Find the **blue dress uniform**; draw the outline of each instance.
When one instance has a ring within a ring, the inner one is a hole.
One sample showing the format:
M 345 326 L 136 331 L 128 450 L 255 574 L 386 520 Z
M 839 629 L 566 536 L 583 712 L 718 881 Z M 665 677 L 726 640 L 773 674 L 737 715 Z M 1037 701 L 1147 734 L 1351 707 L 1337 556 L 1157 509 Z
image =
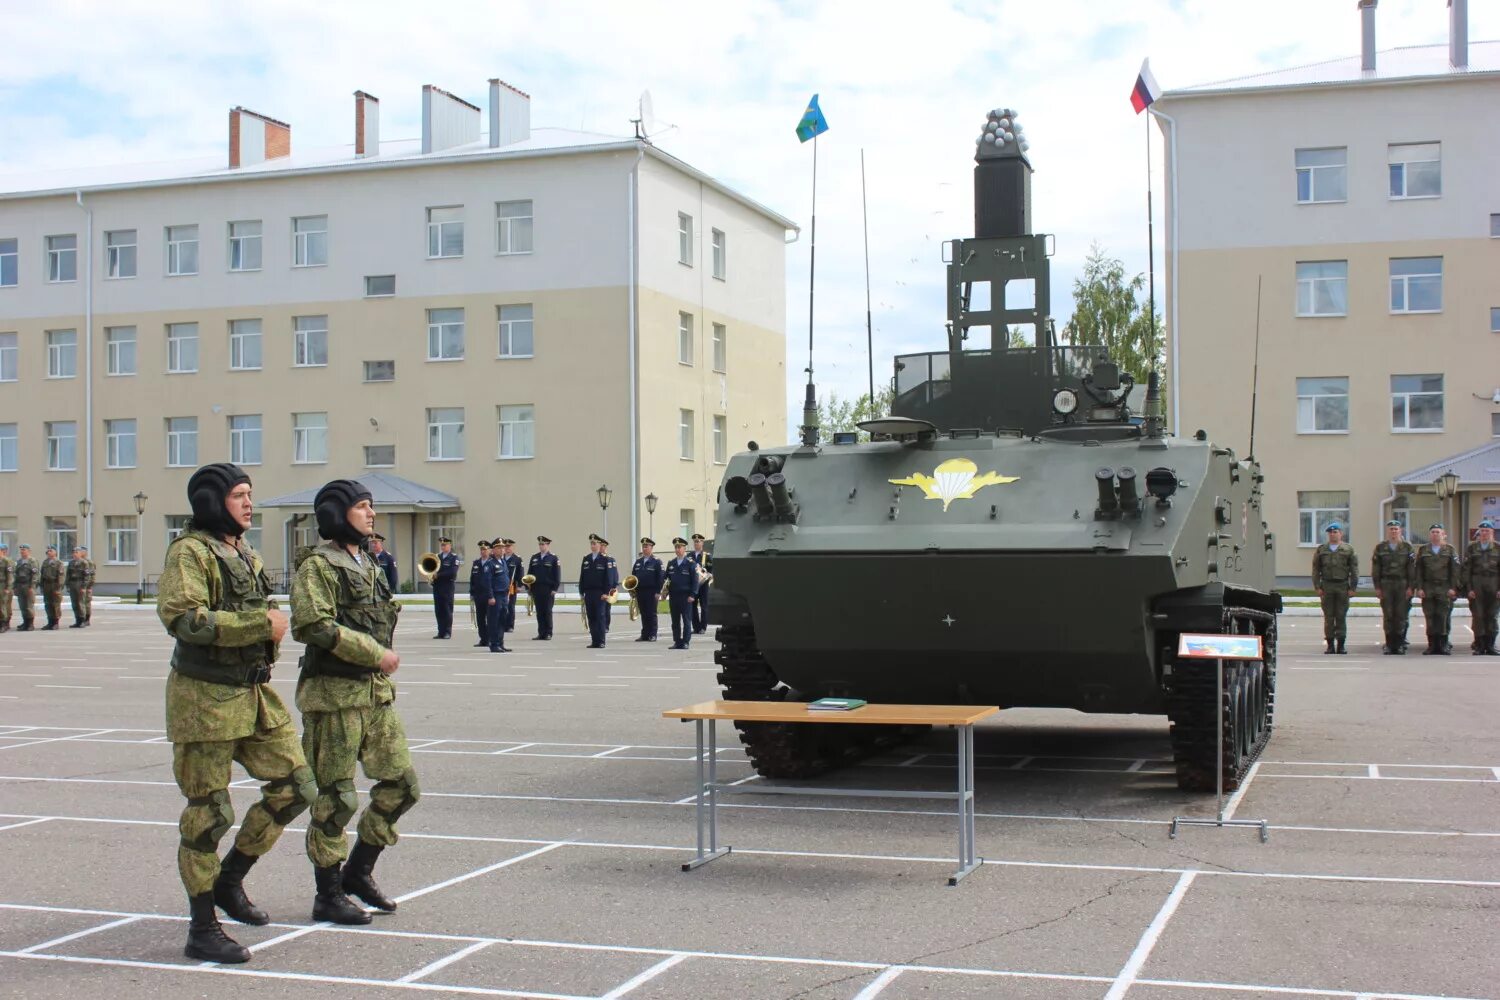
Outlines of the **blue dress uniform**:
M 392 594 L 398 593 L 398 570 L 396 561 L 390 552 L 383 548 L 381 552 L 373 556 L 374 560 L 383 570 Z M 384 543 L 384 538 L 378 535 L 373 536 Z
M 509 652 L 504 643 L 507 595 L 510 583 L 510 568 L 508 563 L 503 557 L 492 555 L 485 563 L 485 582 L 489 592 L 489 599 L 495 602 L 487 605 L 487 623 L 486 627 L 490 652 Z
M 693 632 L 692 609 L 695 594 L 699 588 L 697 560 L 690 554 L 673 557 L 666 565 L 665 573 L 674 642 L 673 649 L 687 649 Z M 686 544 L 681 538 L 674 540 L 674 544 Z
M 589 648 L 604 648 L 606 635 L 605 608 L 607 604 L 605 596 L 609 591 L 618 587 L 618 572 L 614 559 L 601 553 L 591 553 L 583 558 L 579 579 L 579 590 L 584 602 L 590 629 L 591 643 Z
M 524 572 L 522 558 L 513 552 L 505 557 L 508 567 L 509 577 L 512 587 L 508 595 L 506 632 L 514 632 L 516 623 L 516 610 L 519 593 L 519 581 Z M 513 540 L 506 539 L 505 544 L 510 547 L 515 544 Z
M 489 591 L 484 568 L 488 556 L 481 556 L 472 560 L 469 581 L 469 589 L 473 610 L 473 616 L 478 632 L 478 641 L 475 647 L 489 647 L 487 624 Z M 477 547 L 482 551 L 488 550 L 488 542 L 480 540 Z
M 536 613 L 538 628 L 537 640 L 549 640 L 553 633 L 553 607 L 556 593 L 561 587 L 560 561 L 556 555 L 549 551 L 535 553 L 530 558 L 527 573 L 535 577 L 535 581 L 529 589 Z M 550 539 L 538 535 L 539 544 L 550 545 Z
M 637 641 L 656 641 L 658 633 L 658 600 L 666 577 L 661 560 L 653 555 L 643 555 L 633 563 L 632 574 L 639 580 L 635 592 L 641 623 L 641 633 Z M 654 542 L 648 538 L 642 538 L 641 544 L 654 546 Z
M 698 634 L 705 634 L 707 626 L 707 612 L 710 584 L 705 581 L 699 585 L 695 595 L 695 601 L 692 608 L 693 631 Z M 705 550 L 696 550 L 689 554 L 708 573 L 712 573 L 712 554 Z M 691 539 L 698 544 L 706 541 L 702 534 L 694 534 Z
M 451 639 L 455 587 L 459 564 L 459 557 L 451 551 L 439 555 L 439 568 L 432 581 L 434 604 L 438 633 L 434 638 L 439 639 Z M 439 538 L 440 543 L 452 544 L 450 539 Z

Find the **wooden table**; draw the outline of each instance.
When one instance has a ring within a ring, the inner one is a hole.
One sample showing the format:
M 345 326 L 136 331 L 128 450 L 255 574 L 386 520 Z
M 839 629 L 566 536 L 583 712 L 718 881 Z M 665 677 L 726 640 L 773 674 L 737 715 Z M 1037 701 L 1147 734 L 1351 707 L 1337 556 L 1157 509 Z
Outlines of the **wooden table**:
M 688 872 L 732 851 L 732 847 L 718 845 L 717 812 L 719 794 L 772 794 L 955 799 L 958 807 L 958 870 L 947 879 L 950 887 L 977 868 L 981 861 L 975 853 L 973 725 L 999 711 L 995 706 L 872 704 L 850 711 L 816 711 L 799 702 L 708 701 L 663 712 L 663 717 L 696 722 L 696 855 L 681 868 Z M 720 721 L 808 724 L 913 725 L 949 726 L 957 735 L 957 789 L 952 792 L 905 790 L 857 789 L 758 784 L 743 787 L 718 781 L 716 723 Z

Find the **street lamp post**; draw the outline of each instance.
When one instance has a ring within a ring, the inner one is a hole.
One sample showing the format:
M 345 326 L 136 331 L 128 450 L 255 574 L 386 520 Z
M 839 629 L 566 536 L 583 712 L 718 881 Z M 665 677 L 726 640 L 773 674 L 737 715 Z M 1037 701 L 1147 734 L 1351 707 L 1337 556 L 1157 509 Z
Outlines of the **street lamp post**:
M 596 490 L 596 494 L 602 513 L 602 535 L 607 538 L 608 532 L 608 519 L 607 512 L 612 496 L 612 492 L 607 485 L 602 485 Z
M 90 537 L 91 533 L 87 530 L 92 507 L 92 502 L 87 496 L 78 501 L 78 508 L 82 519 L 75 537 L 75 546 L 82 544 L 82 539 Z
M 1456 498 L 1459 481 L 1459 477 L 1450 469 L 1435 480 L 1434 485 L 1440 504 L 1440 512 L 1443 516 L 1445 524 L 1450 522 L 1444 509 L 1444 504 L 1448 499 Z
M 144 580 L 144 526 L 143 517 L 148 497 L 144 492 L 138 492 L 133 498 L 138 517 L 137 528 L 137 550 L 138 574 L 137 605 L 143 604 Z
M 656 509 L 659 498 L 653 493 L 649 493 L 644 498 L 646 503 L 648 514 L 648 536 L 654 538 L 654 513 Z

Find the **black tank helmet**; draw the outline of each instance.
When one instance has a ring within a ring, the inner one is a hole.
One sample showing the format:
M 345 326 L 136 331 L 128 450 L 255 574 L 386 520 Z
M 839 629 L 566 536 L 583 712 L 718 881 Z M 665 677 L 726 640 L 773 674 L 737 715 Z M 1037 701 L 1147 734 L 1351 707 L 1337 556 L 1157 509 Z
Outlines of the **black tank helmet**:
M 192 515 L 193 527 L 217 535 L 241 536 L 245 529 L 236 520 L 230 517 L 225 505 L 229 494 L 239 483 L 250 484 L 250 478 L 243 469 L 233 463 L 215 463 L 198 468 L 190 478 L 187 489 Z
M 320 537 L 348 545 L 364 545 L 367 539 L 348 523 L 347 511 L 360 501 L 373 499 L 370 492 L 360 481 L 349 479 L 338 479 L 325 484 L 315 496 L 314 510 Z

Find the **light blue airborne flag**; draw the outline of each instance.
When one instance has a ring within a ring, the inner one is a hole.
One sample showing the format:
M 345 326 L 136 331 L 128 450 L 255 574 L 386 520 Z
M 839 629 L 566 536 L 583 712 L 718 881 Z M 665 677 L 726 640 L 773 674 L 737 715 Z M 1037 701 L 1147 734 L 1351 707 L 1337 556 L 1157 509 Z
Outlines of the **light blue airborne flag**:
M 827 131 L 829 127 L 825 117 L 819 106 L 818 95 L 814 94 L 811 98 L 805 111 L 796 128 L 796 134 L 801 142 L 805 142 Z

